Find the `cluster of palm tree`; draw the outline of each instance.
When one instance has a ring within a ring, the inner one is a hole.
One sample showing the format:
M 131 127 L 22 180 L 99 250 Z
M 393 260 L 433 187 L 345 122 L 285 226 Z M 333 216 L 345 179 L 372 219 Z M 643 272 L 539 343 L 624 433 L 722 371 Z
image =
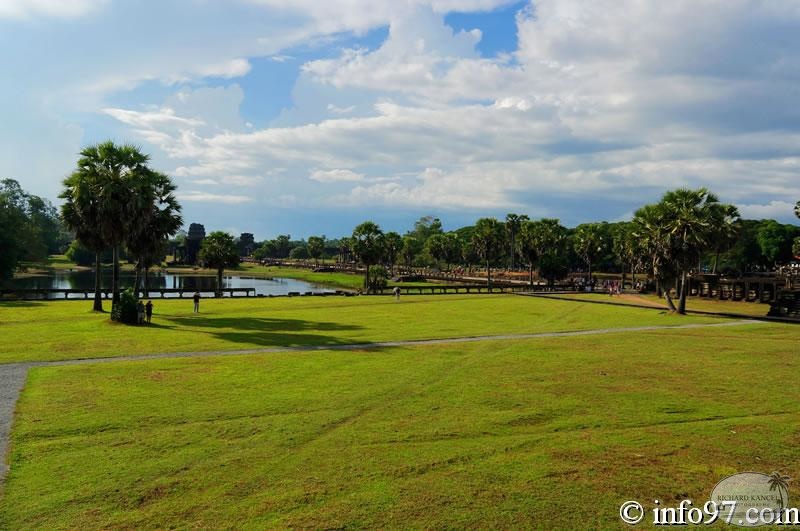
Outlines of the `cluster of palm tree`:
M 634 215 L 627 245 L 631 246 L 632 254 L 647 257 L 646 268 L 656 280 L 657 290 L 664 294 L 669 309 L 685 314 L 688 287 L 687 276 L 697 266 L 702 254 L 709 249 L 720 248 L 723 243 L 732 239 L 736 232 L 740 214 L 735 206 L 721 203 L 716 196 L 703 187 L 697 190 L 681 189 L 667 192 L 659 203 L 643 206 Z M 680 303 L 675 307 L 670 294 L 673 288 L 678 295 Z
M 182 225 L 181 208 L 174 194 L 176 187 L 168 176 L 149 168 L 149 157 L 133 145 L 118 145 L 109 141 L 87 147 L 81 151 L 76 170 L 63 181 L 64 188 L 60 198 L 64 200 L 61 210 L 62 219 L 83 246 L 95 253 L 95 283 L 94 310 L 103 312 L 101 292 L 101 254 L 108 249 L 112 249 L 112 309 L 118 305 L 120 298 L 119 265 L 120 250 L 124 245 L 129 256 L 135 258 L 137 275 L 134 292 L 138 293 L 140 272 L 145 272 L 145 286 L 147 270 L 160 260 L 164 253 L 169 237 L 175 234 Z

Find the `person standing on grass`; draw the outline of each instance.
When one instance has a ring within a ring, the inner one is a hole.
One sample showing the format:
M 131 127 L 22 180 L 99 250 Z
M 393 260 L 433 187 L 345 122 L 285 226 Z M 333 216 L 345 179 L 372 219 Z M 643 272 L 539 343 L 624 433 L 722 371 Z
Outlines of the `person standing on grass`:
M 139 324 L 140 325 L 144 323 L 144 319 L 145 309 L 144 304 L 143 304 L 140 299 L 137 304 L 137 324 Z
M 153 306 L 152 301 L 148 300 L 147 304 L 145 306 L 146 320 L 147 324 L 151 323 L 152 314 L 153 310 Z
M 397 301 L 398 300 L 400 299 L 400 288 L 397 286 L 395 286 L 393 290 L 393 293 Z
M 194 305 L 194 309 L 193 312 L 195 313 L 199 313 L 200 300 L 201 296 L 199 291 L 196 291 L 193 296 Z

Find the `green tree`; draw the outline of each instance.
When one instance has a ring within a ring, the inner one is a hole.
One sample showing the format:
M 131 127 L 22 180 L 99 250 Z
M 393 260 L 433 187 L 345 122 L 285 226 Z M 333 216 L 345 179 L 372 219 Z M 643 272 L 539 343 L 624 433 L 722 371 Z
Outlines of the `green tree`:
M 22 236 L 26 222 L 25 212 L 15 204 L 14 198 L 0 187 L 0 280 L 12 278 L 18 263 L 22 258 L 24 253 L 24 240 Z
M 526 215 L 520 215 L 513 213 L 506 214 L 505 227 L 508 236 L 510 247 L 509 246 L 510 266 L 511 270 L 515 269 L 515 260 L 518 249 L 516 242 L 516 237 L 520 230 L 523 223 L 529 221 L 529 217 Z
M 773 267 L 790 262 L 793 256 L 792 249 L 794 239 L 797 235 L 798 228 L 792 225 L 785 225 L 773 220 L 765 220 L 760 223 L 756 233 L 756 239 L 762 254 L 766 263 Z
M 602 223 L 589 223 L 577 226 L 576 228 L 573 241 L 574 249 L 578 255 L 588 267 L 588 276 L 591 283 L 593 278 L 593 265 L 607 252 L 609 244 L 607 234 L 607 225 Z
M 280 235 L 273 240 L 276 258 L 284 258 L 288 257 L 291 249 L 291 236 L 287 234 L 288 235 Z
M 307 260 L 310 256 L 308 249 L 306 245 L 297 245 L 291 249 L 289 254 L 289 258 L 296 260 Z
M 425 252 L 438 262 L 446 262 L 449 255 L 448 252 L 448 240 L 445 234 L 435 234 L 428 239 L 425 245 Z
M 137 190 L 138 204 L 142 209 L 138 216 L 138 222 L 133 224 L 128 233 L 125 241 L 129 256 L 134 258 L 136 273 L 133 291 L 138 300 L 140 278 L 143 274 L 145 296 L 148 296 L 148 284 L 147 280 L 149 269 L 161 261 L 166 252 L 169 238 L 178 232 L 183 222 L 181 215 L 181 207 L 175 196 L 176 187 L 170 178 L 165 174 L 153 171 L 142 172 Z
M 383 239 L 384 257 L 389 266 L 389 273 L 390 275 L 394 274 L 394 267 L 403 249 L 403 237 L 397 232 L 390 231 L 385 234 Z
M 734 205 L 720 205 L 714 209 L 713 215 L 716 217 L 713 222 L 711 241 L 715 254 L 712 269 L 712 274 L 716 274 L 721 253 L 728 251 L 736 244 L 742 229 L 741 221 L 738 210 Z
M 102 193 L 101 189 L 104 182 L 99 173 L 88 164 L 84 165 L 79 165 L 78 169 L 63 181 L 64 188 L 59 197 L 64 201 L 61 207 L 61 218 L 68 229 L 74 232 L 77 240 L 82 246 L 94 254 L 94 290 L 93 311 L 103 312 L 101 286 L 102 272 L 102 253 L 110 246 L 104 237 L 102 226 L 101 209 L 100 205 Z
M 239 255 L 238 248 L 232 235 L 221 231 L 214 231 L 203 240 L 200 250 L 199 257 L 206 267 L 217 269 L 217 296 L 222 296 L 223 280 L 224 269 L 228 267 L 236 267 L 239 263 Z
M 378 264 L 384 252 L 384 234 L 378 225 L 371 221 L 367 221 L 356 226 L 349 241 L 351 251 L 356 257 L 365 267 L 364 289 L 369 290 L 370 266 Z
M 566 259 L 565 247 L 567 231 L 557 219 L 544 218 L 536 221 L 525 221 L 521 226 L 517 244 L 518 251 L 528 265 L 529 275 L 529 284 L 533 286 L 533 269 L 538 266 L 542 277 L 547 278 L 551 286 L 555 280 L 562 272 L 565 267 Z
M 323 255 L 325 251 L 326 239 L 324 235 L 322 236 L 309 236 L 307 244 L 307 249 L 309 256 L 315 260 L 315 265 L 319 266 L 319 260 Z
M 637 267 L 640 265 L 641 250 L 638 244 L 638 240 L 633 233 L 633 223 L 620 223 L 613 226 L 612 234 L 612 248 L 615 256 L 620 265 L 622 276 L 621 282 L 623 288 L 625 286 L 626 272 L 630 270 L 635 283 L 635 275 Z
M 710 250 L 713 246 L 713 240 L 717 234 L 717 226 L 723 218 L 739 214 L 734 209 L 719 202 L 716 196 L 703 188 L 695 190 L 679 189 L 665 193 L 660 203 L 644 207 L 638 211 L 634 217 L 634 233 L 650 256 L 651 269 L 659 284 L 659 288 L 663 286 L 666 300 L 671 310 L 676 310 L 669 293 L 670 287 L 674 286 L 680 297 L 678 312 L 685 313 L 688 284 L 687 280 L 689 271 L 698 264 L 701 254 Z
M 410 234 L 403 236 L 402 256 L 406 267 L 411 267 L 415 258 L 419 255 L 422 250 L 422 245 L 416 237 Z
M 504 237 L 502 224 L 496 218 L 481 218 L 475 224 L 471 242 L 475 251 L 481 259 L 485 262 L 487 271 L 487 286 L 491 287 L 491 263 L 497 256 L 500 252 Z
M 416 238 L 420 243 L 421 248 L 430 237 L 436 234 L 440 234 L 444 232 L 440 219 L 429 215 L 422 217 L 414 223 L 414 228 L 410 234 Z
M 81 157 L 78 161 L 76 174 L 89 176 L 89 181 L 93 183 L 92 193 L 96 194 L 99 226 L 102 239 L 112 250 L 113 256 L 112 283 L 112 317 L 114 307 L 119 301 L 119 269 L 120 247 L 125 244 L 133 225 L 150 222 L 139 217 L 152 202 L 152 195 L 142 192 L 145 188 L 145 182 L 152 171 L 148 166 L 149 158 L 133 145 L 117 145 L 110 141 L 99 144 L 90 146 L 81 151 Z
M 665 216 L 663 205 L 659 204 L 650 204 L 637 210 L 632 221 L 632 233 L 637 239 L 642 250 L 648 259 L 648 269 L 655 279 L 659 295 L 663 292 L 667 305 L 671 311 L 677 311 L 670 293 L 671 284 L 675 276 L 674 263 L 671 259 L 670 252 L 670 242 L 665 223 Z

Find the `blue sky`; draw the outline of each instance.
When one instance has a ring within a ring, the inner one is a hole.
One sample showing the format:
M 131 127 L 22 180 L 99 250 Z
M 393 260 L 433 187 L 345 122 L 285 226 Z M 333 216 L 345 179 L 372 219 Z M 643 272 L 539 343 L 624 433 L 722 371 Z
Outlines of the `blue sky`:
M 800 5 L 791 0 L 756 3 L 745 0 L 648 2 L 629 0 L 333 0 L 323 3 L 313 0 L 163 0 L 155 4 L 123 0 L 0 0 L 0 177 L 13 177 L 33 192 L 55 199 L 82 146 L 109 138 L 141 145 L 157 168 L 172 174 L 178 186 L 187 222 L 203 222 L 208 229 L 254 232 L 259 240 L 287 232 L 296 237 L 346 235 L 357 222 L 372 218 L 388 230 L 406 230 L 420 215 L 439 215 L 447 228 L 457 228 L 481 216 L 515 212 L 559 218 L 570 225 L 588 221 L 625 219 L 640 205 L 677 186 L 706 186 L 740 207 L 744 216 L 793 221 L 792 206 L 800 196 L 800 57 Z

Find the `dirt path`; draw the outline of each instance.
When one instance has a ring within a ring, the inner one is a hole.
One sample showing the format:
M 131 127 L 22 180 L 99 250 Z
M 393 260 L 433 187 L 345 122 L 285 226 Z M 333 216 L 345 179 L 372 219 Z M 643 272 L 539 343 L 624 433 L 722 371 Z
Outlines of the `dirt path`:
M 0 483 L 8 470 L 5 462 L 14 410 L 29 369 L 35 367 L 42 367 L 146 360 L 277 353 L 284 352 L 339 351 L 374 349 L 408 346 L 417 346 L 544 338 L 598 335 L 614 333 L 625 333 L 661 330 L 674 330 L 738 326 L 755 322 L 750 320 L 737 320 L 718 323 L 592 329 L 588 330 L 464 337 L 438 339 L 377 342 L 360 344 L 281 347 L 239 350 L 159 353 L 115 357 L 76 359 L 56 361 L 19 363 L 0 365 L 0 459 Z

